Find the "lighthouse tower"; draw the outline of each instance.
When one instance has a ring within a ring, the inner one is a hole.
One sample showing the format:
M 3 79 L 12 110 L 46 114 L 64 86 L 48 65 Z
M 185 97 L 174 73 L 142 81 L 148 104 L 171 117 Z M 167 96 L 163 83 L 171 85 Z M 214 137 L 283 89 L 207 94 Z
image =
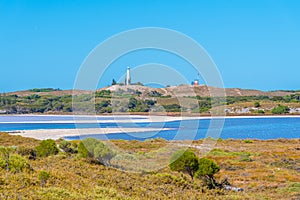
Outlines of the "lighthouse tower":
M 125 85 L 130 85 L 131 83 L 130 69 L 130 67 L 127 67 L 127 70 L 125 80 Z

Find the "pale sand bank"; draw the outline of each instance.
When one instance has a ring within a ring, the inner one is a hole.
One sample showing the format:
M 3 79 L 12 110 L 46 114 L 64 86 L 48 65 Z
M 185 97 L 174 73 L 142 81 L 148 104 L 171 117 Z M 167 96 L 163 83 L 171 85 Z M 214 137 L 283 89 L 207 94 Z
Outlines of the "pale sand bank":
M 122 133 L 129 133 L 144 132 L 155 131 L 168 130 L 172 130 L 169 128 L 86 128 L 84 129 L 49 129 L 29 130 L 13 131 L 8 133 L 15 135 L 20 135 L 24 137 L 28 137 L 37 139 L 41 140 L 48 139 L 54 139 L 54 140 L 65 137 L 71 136 L 90 135 L 101 134 Z

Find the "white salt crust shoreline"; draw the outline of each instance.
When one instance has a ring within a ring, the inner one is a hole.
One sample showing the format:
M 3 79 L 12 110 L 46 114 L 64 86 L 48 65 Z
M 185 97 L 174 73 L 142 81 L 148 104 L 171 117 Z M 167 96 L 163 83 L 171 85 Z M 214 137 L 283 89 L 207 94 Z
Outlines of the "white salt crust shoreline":
M 250 118 L 248 119 L 257 118 L 300 118 L 300 115 L 288 115 L 276 116 L 272 115 L 268 116 L 217 116 L 211 117 L 207 116 L 195 117 L 188 117 L 184 116 L 184 117 L 163 116 L 149 115 L 151 116 L 143 115 L 109 115 L 101 116 L 79 115 L 73 116 L 75 115 L 6 115 L 4 116 L 30 117 L 34 116 L 35 117 L 41 116 L 42 117 L 74 117 L 74 120 L 66 120 L 42 121 L 44 120 L 38 121 L 0 121 L 0 124 L 8 124 L 13 123 L 17 124 L 28 123 L 43 123 L 47 124 L 56 123 L 102 123 L 100 122 L 107 123 L 119 123 L 123 122 L 125 123 L 132 122 L 136 123 L 159 122 L 166 122 L 182 120 L 207 119 L 245 119 Z M 79 118 L 89 118 L 89 120 L 77 119 Z M 104 119 L 106 118 L 115 118 L 113 119 Z
M 28 130 L 12 131 L 7 133 L 14 135 L 19 135 L 23 137 L 25 137 L 34 138 L 39 140 L 52 139 L 56 140 L 61 138 L 85 135 L 100 135 L 104 134 L 123 133 L 131 133 L 146 132 L 153 131 L 172 130 L 169 128 L 88 128 L 86 129 L 48 129 Z

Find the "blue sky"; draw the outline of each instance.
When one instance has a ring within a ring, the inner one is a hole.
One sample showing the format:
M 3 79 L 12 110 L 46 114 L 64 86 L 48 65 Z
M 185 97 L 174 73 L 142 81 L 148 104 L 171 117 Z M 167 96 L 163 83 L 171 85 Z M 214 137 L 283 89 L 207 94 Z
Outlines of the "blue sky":
M 284 0 L 221 0 L 193 1 L 159 0 L 143 1 L 139 0 L 109 1 L 28 1 L 0 0 L 0 92 L 4 92 L 34 88 L 51 87 L 56 88 L 69 89 L 73 87 L 77 72 L 86 56 L 101 42 L 113 35 L 131 29 L 145 27 L 160 27 L 172 29 L 183 33 L 194 39 L 205 48 L 217 65 L 223 78 L 225 87 L 234 87 L 266 90 L 285 89 L 300 89 L 300 1 Z M 162 63 L 175 68 L 190 81 L 198 76 L 194 73 L 185 73 L 190 68 L 182 61 L 163 53 L 145 51 L 118 60 L 114 70 L 108 71 L 99 86 L 105 86 L 111 83 L 112 78 L 119 79 L 128 65 L 133 67 L 150 62 Z M 139 77 L 139 81 L 143 81 L 143 77 Z

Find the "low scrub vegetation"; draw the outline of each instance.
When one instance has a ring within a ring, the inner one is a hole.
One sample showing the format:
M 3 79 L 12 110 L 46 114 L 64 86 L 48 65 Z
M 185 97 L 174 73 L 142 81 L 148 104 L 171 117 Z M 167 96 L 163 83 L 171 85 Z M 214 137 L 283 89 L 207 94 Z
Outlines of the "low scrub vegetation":
M 275 114 L 285 114 L 289 113 L 289 109 L 290 111 L 289 107 L 285 106 L 283 106 L 279 104 L 278 106 L 272 109 L 272 113 Z
M 36 148 L 36 152 L 37 156 L 42 157 L 46 157 L 52 155 L 56 155 L 59 151 L 59 149 L 58 149 L 56 144 L 54 140 L 48 139 L 47 140 L 43 140 Z
M 42 141 L 0 133 L 0 199 L 109 199 L 246 199 L 299 199 L 300 180 L 299 175 L 300 156 L 299 151 L 300 139 L 288 140 L 284 139 L 276 140 L 253 140 L 253 143 L 246 143 L 242 140 L 218 140 L 215 149 L 203 158 L 199 149 L 189 149 L 173 155 L 172 164 L 157 171 L 146 171 L 138 173 L 134 173 L 118 170 L 108 165 L 104 167 L 102 158 L 110 157 L 115 154 L 105 151 L 106 142 L 93 139 L 87 139 L 83 141 L 70 141 L 58 140 L 54 142 L 59 151 L 46 157 L 39 153 L 34 160 L 28 158 L 32 151 L 37 151 L 37 146 L 41 146 Z M 112 141 L 119 148 L 132 151 L 132 156 L 150 153 L 159 149 L 164 145 L 173 143 L 160 139 L 153 139 L 142 142 L 118 140 Z M 230 187 L 220 187 L 220 185 L 228 185 L 230 181 L 231 188 L 243 188 L 245 192 L 239 192 L 232 190 L 226 190 Z M 201 146 L 203 140 L 193 141 L 193 146 Z M 248 156 L 252 161 L 241 160 L 243 156 Z M 53 140 L 48 145 L 53 148 Z M 96 162 L 90 162 L 92 158 Z M 92 150 L 87 152 L 86 148 Z M 142 165 L 148 163 L 138 163 Z M 192 182 L 191 173 L 194 180 Z M 81 146 L 85 143 L 84 148 Z
M 72 112 L 85 113 L 93 113 L 95 112 L 99 114 L 117 112 L 129 112 L 146 113 L 151 111 L 156 112 L 185 112 L 210 114 L 213 107 L 224 106 L 233 107 L 238 110 L 245 105 L 251 110 L 250 114 L 282 114 L 289 113 L 290 109 L 297 109 L 300 101 L 300 94 L 297 93 L 284 96 L 242 96 L 212 97 L 199 96 L 189 97 L 191 96 L 182 97 L 184 102 L 194 99 L 197 102 L 192 105 L 180 105 L 177 97 L 173 95 L 164 95 L 155 90 L 142 93 L 141 91 L 128 88 L 120 89 L 115 91 L 105 90 L 99 90 L 89 94 L 79 94 L 74 96 L 61 92 L 60 95 L 54 93 L 60 92 L 59 89 L 46 88 L 44 89 L 34 89 L 27 91 L 26 95 L 6 94 L 0 94 L 0 110 L 5 113 L 13 114 L 20 113 L 68 113 Z M 73 99 L 76 106 L 76 110 L 72 105 Z

